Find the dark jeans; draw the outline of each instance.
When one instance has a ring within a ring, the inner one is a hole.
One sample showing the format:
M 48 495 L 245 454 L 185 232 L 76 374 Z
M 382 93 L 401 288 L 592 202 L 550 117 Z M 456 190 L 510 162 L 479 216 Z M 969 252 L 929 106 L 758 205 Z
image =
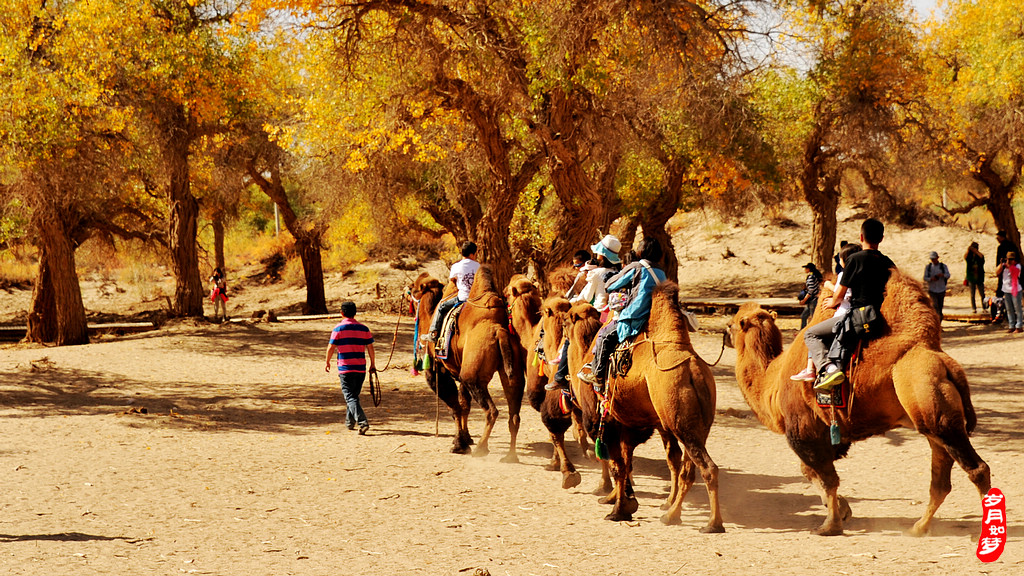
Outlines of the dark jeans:
M 984 309 L 984 302 L 985 298 L 984 293 L 984 282 L 968 282 L 972 309 L 976 312 L 977 308 L 975 297 L 975 292 L 977 292 Z
M 347 407 L 346 418 L 346 425 L 351 428 L 357 423 L 361 426 L 368 425 L 368 421 L 363 409 L 359 401 L 359 396 L 366 376 L 366 372 L 343 372 L 339 374 L 341 386 Z
M 565 339 L 560 350 L 560 360 L 554 377 L 554 381 L 559 383 L 568 382 L 568 365 L 567 361 L 569 344 L 569 340 Z
M 933 307 L 936 311 L 941 319 L 943 319 L 943 311 L 945 292 L 940 293 L 930 292 L 929 290 L 928 294 L 931 299 Z
M 607 375 L 610 357 L 619 343 L 619 338 L 617 332 L 617 322 L 613 321 L 602 328 L 595 339 L 594 350 L 594 357 L 592 369 L 593 374 L 598 380 L 603 382 Z
M 805 327 L 810 319 L 813 315 L 818 303 L 818 297 L 814 297 L 807 303 L 804 309 L 801 314 L 801 329 Z
M 430 333 L 439 333 L 445 318 L 449 311 L 458 306 L 462 302 L 457 296 L 441 302 L 436 309 L 430 327 Z

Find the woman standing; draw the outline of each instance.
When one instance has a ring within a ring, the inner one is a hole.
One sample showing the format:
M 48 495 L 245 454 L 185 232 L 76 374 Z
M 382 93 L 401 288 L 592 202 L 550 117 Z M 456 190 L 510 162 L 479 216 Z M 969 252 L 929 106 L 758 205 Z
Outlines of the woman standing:
M 996 273 L 1002 281 L 1003 298 L 1008 323 L 1009 333 L 1019 333 L 1024 332 L 1024 315 L 1022 315 L 1022 291 L 1020 283 L 1021 266 L 1016 252 L 1007 252 L 1006 260 L 997 267 Z
M 221 312 L 220 320 L 228 320 L 226 312 L 226 303 L 228 299 L 226 295 L 226 281 L 222 271 L 218 266 L 214 271 L 210 279 L 211 287 L 211 300 L 213 301 L 214 309 L 213 315 L 216 320 L 218 317 L 218 308 Z
M 805 309 L 801 314 L 801 329 L 805 327 L 810 319 L 813 315 L 818 303 L 818 297 L 820 293 L 820 287 L 823 276 L 813 263 L 807 263 L 803 268 L 807 275 L 805 282 L 805 288 L 800 303 L 805 305 Z

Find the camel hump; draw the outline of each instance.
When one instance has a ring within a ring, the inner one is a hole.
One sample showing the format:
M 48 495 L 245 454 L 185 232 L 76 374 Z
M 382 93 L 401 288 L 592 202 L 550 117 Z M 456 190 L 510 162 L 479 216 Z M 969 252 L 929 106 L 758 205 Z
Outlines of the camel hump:
M 897 268 L 891 268 L 890 277 L 886 285 L 886 296 L 879 311 L 885 320 L 890 333 L 897 335 L 910 341 L 922 343 L 933 349 L 938 350 L 941 337 L 941 328 L 940 321 L 920 281 L 905 275 Z
M 950 428 L 956 429 L 962 426 L 970 433 L 976 425 L 976 416 L 970 396 L 969 388 L 963 368 L 947 354 L 921 344 L 913 347 L 898 359 L 892 368 L 892 382 L 898 399 L 918 430 L 924 433 L 941 434 Z

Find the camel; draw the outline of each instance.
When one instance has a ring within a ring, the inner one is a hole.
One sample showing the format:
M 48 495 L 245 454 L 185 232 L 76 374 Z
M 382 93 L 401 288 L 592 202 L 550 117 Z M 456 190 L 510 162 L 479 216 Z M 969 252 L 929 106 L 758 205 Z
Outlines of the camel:
M 509 411 L 510 447 L 502 462 L 518 462 L 516 446 L 524 388 L 523 357 L 509 332 L 506 304 L 496 289 L 491 268 L 484 264 L 477 272 L 467 302 L 462 306 L 452 344 L 452 349 L 447 359 L 437 360 L 433 344 L 427 346 L 433 365 L 438 363 L 458 381 L 457 410 L 451 403 L 451 395 L 440 396 L 452 410 L 457 429 L 453 452 L 464 453 L 469 451 L 468 417 L 471 398 L 476 400 L 486 413 L 485 429 L 473 453 L 476 457 L 489 454 L 488 441 L 498 415 L 498 410 L 488 390 L 488 385 L 495 372 L 499 374 Z M 413 297 L 424 298 L 424 289 L 433 279 L 420 277 L 413 287 Z M 428 317 L 437 301 L 429 309 L 421 303 L 419 315 Z M 445 295 L 454 294 L 454 284 L 450 283 Z
M 678 286 L 671 282 L 664 282 L 653 293 L 651 316 L 646 331 L 634 340 L 632 364 L 625 376 L 610 376 L 607 383 L 608 414 L 600 431 L 598 398 L 590 385 L 580 381 L 576 374 L 585 360 L 590 343 L 600 325 L 597 311 L 587 304 L 576 304 L 569 310 L 568 319 L 571 325 L 569 365 L 573 390 L 582 407 L 585 423 L 593 436 L 608 444 L 615 484 L 614 489 L 608 500 L 615 505 L 606 519 L 616 521 L 631 519 L 638 506 L 630 486 L 633 450 L 658 430 L 665 446 L 672 483 L 669 495 L 662 507 L 666 512 L 660 520 L 666 524 L 680 524 L 683 501 L 695 479 L 695 470 L 699 469 L 709 495 L 710 511 L 708 523 L 700 530 L 705 533 L 724 533 L 718 494 L 718 468 L 707 452 L 705 443 L 715 415 L 716 387 L 710 367 L 694 352 L 678 301 Z
M 932 450 L 930 497 L 928 508 L 908 533 L 919 536 L 927 533 L 936 511 L 951 490 L 950 473 L 954 460 L 964 469 L 983 497 L 990 488 L 990 469 L 973 448 L 968 437 L 977 424 L 964 369 L 940 349 L 940 321 L 920 283 L 893 269 L 887 284 L 887 294 L 880 311 L 889 326 L 879 338 L 863 345 L 859 360 L 846 372 L 852 387 L 847 409 L 835 411 L 843 435 L 840 445 L 831 445 L 829 430 L 830 414 L 817 405 L 810 384 L 791 381 L 788 377 L 802 369 L 808 355 L 801 330 L 794 344 L 783 353 L 781 335 L 773 314 L 754 304 L 741 305 L 729 328 L 730 339 L 737 352 L 736 378 L 745 399 L 761 422 L 772 431 L 785 434 L 789 444 L 800 459 L 803 475 L 822 492 L 822 500 L 827 509 L 826 519 L 813 533 L 824 535 L 841 535 L 844 521 L 852 515 L 848 503 L 838 493 L 839 479 L 833 462 L 846 455 L 851 444 L 901 426 L 915 429 L 928 439 Z M 823 293 L 814 320 L 821 321 L 834 312 L 823 307 L 829 294 Z
M 562 487 L 568 489 L 579 485 L 582 478 L 565 451 L 564 434 L 575 423 L 576 437 L 585 453 L 591 454 L 581 420 L 582 416 L 578 407 L 571 405 L 569 415 L 562 413 L 562 391 L 547 391 L 545 386 L 553 376 L 557 366 L 557 357 L 563 337 L 563 319 L 570 306 L 566 298 L 554 297 L 542 302 L 537 286 L 523 275 L 515 275 L 504 292 L 509 303 L 510 324 L 526 361 L 526 396 L 532 407 L 540 413 L 542 422 L 549 432 L 553 448 L 552 458 L 546 469 L 559 470 L 562 475 Z M 545 352 L 546 364 L 542 366 L 535 355 L 539 344 Z M 544 330 L 544 343 L 540 342 L 542 325 Z
M 423 372 L 429 387 L 448 408 L 456 427 L 456 433 L 451 451 L 455 453 L 466 453 L 473 442 L 468 432 L 468 413 L 463 413 L 462 406 L 469 404 L 468 390 L 459 387 L 455 378 L 444 365 L 433 360 L 433 343 L 429 343 L 423 353 L 430 356 L 431 361 L 425 362 Z M 410 290 L 410 294 L 416 306 L 416 315 L 421 336 L 428 329 L 433 311 L 443 298 L 444 288 L 439 281 L 426 273 L 422 273 L 414 282 Z

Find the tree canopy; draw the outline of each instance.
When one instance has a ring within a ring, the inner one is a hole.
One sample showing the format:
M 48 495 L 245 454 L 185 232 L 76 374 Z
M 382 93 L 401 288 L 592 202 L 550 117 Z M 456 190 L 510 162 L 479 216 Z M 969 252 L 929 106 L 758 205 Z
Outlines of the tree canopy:
M 1012 0 L 950 0 L 941 19 L 918 26 L 905 0 L 725 0 L 634 2 L 623 0 L 353 0 L 0 0 L 0 71 L 6 90 L 0 92 L 0 250 L 31 241 L 41 253 L 33 309 L 35 339 L 71 343 L 87 339 L 73 256 L 86 237 L 136 238 L 161 246 L 176 280 L 174 314 L 202 315 L 199 230 L 204 221 L 213 225 L 215 264 L 223 266 L 223 232 L 240 200 L 258 190 L 276 206 L 303 267 L 307 312 L 325 312 L 323 249 L 365 233 L 392 251 L 408 249 L 423 239 L 475 240 L 501 282 L 530 267 L 540 280 L 608 232 L 616 231 L 628 249 L 639 231 L 666 244 L 666 271 L 676 274 L 669 219 L 680 210 L 709 209 L 732 215 L 756 206 L 770 212 L 784 201 L 807 202 L 814 214 L 811 256 L 820 267 L 831 261 L 839 201 L 853 187 L 867 189 L 878 217 L 912 206 L 939 219 L 981 206 L 1019 243 L 1013 203 L 1024 164 L 1024 62 L 1018 8 Z M 926 189 L 969 182 L 969 200 L 944 210 L 920 205 Z

